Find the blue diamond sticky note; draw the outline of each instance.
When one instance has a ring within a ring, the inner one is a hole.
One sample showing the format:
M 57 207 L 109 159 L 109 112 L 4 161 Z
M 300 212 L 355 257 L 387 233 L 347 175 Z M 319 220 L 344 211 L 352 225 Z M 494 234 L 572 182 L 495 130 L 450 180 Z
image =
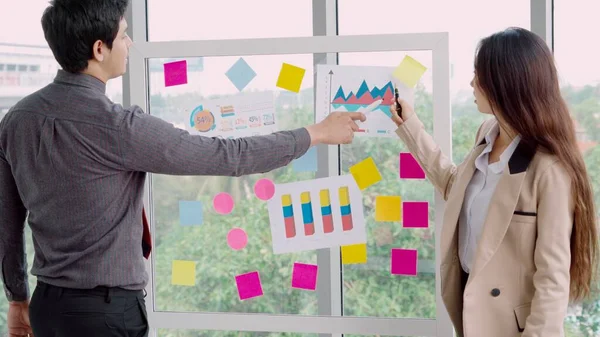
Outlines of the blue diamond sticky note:
M 198 201 L 179 201 L 179 206 L 180 226 L 186 226 L 203 225 L 203 214 L 202 203 Z
M 256 77 L 256 73 L 254 71 L 247 63 L 243 58 L 239 58 L 234 64 L 226 73 L 226 75 L 229 79 L 236 87 L 240 92 Z
M 316 147 L 311 147 L 304 155 L 297 159 L 292 162 L 293 170 L 297 172 L 317 172 L 317 151 Z

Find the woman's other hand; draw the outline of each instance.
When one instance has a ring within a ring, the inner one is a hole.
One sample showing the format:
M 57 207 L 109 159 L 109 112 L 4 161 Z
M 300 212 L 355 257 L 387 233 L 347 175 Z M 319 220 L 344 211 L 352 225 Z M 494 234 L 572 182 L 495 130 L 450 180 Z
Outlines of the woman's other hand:
M 400 104 L 401 108 L 401 113 L 402 117 L 399 116 L 397 107 L 397 103 L 390 105 L 390 111 L 392 115 L 392 119 L 394 122 L 398 127 L 404 123 L 404 121 L 411 117 L 411 116 L 415 114 L 413 107 L 411 106 L 405 101 L 401 99 L 397 99 Z

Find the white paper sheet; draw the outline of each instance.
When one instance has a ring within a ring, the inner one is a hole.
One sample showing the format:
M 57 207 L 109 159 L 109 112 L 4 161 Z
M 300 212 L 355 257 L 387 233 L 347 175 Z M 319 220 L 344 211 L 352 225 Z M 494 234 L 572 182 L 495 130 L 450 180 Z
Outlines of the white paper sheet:
M 361 131 L 356 133 L 355 136 L 372 137 L 398 137 L 393 133 L 397 126 L 392 122 L 389 108 L 394 99 L 394 84 L 398 89 L 400 98 L 414 106 L 414 90 L 407 87 L 392 76 L 395 67 L 346 66 L 330 65 L 317 65 L 316 112 L 316 122 L 322 121 L 333 111 L 355 111 L 364 112 L 367 116 L 367 122 L 359 124 Z M 371 112 L 364 111 L 367 107 L 379 99 L 383 100 L 381 104 Z
M 257 93 L 245 93 L 234 96 L 203 101 L 193 109 L 188 124 L 188 128 L 191 133 L 212 137 L 235 138 L 249 136 L 270 134 L 277 131 L 277 127 L 274 104 L 273 92 L 259 92 Z
M 366 243 L 366 232 L 364 215 L 362 194 L 351 174 L 333 177 L 275 185 L 275 194 L 268 202 L 268 207 L 272 237 L 273 250 L 275 254 L 305 251 L 351 244 Z M 295 223 L 296 235 L 291 238 L 286 238 L 282 199 L 282 195 L 291 195 Z M 344 231 L 342 227 L 342 218 L 339 195 L 339 187 L 347 187 L 349 196 L 353 226 L 351 230 Z M 309 192 L 313 212 L 314 234 L 306 236 L 304 229 L 304 222 L 301 205 L 301 196 L 302 192 Z M 333 223 L 333 232 L 329 233 L 324 232 L 320 198 L 320 191 L 324 189 L 328 189 Z

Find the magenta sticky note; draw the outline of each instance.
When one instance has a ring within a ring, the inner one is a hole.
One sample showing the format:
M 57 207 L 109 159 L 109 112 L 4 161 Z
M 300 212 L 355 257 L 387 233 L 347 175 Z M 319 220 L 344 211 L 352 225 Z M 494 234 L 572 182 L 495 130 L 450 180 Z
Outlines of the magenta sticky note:
M 317 265 L 300 263 L 295 262 L 293 267 L 292 280 L 292 287 L 295 288 L 315 291 L 316 290 L 318 267 Z
M 187 82 L 187 63 L 188 62 L 185 60 L 167 63 L 164 64 L 164 69 L 165 85 L 166 87 L 184 84 L 188 83 Z
M 407 249 L 401 249 L 395 248 L 391 250 L 391 274 L 395 275 L 416 276 L 417 274 L 417 250 Z
M 243 229 L 239 228 L 235 228 L 231 230 L 230 230 L 227 236 L 227 242 L 231 249 L 235 250 L 239 250 L 244 248 L 247 245 L 248 241 L 248 237 L 246 233 Z
M 216 212 L 223 215 L 231 213 L 234 207 L 234 202 L 233 198 L 230 194 L 223 192 L 222 193 L 218 193 L 213 199 L 213 206 Z
M 411 153 L 400 153 L 400 179 L 425 179 L 425 174 L 423 170 Z
M 235 276 L 239 296 L 240 300 L 244 300 L 256 297 L 263 296 L 263 290 L 258 271 L 248 273 Z
M 429 213 L 428 211 L 429 207 L 428 202 L 403 202 L 402 207 L 402 217 L 403 227 L 408 228 L 427 228 L 429 224 Z
M 266 201 L 272 198 L 275 192 L 275 186 L 273 182 L 269 179 L 264 178 L 266 179 L 261 179 L 257 181 L 254 187 L 255 195 L 260 199 Z

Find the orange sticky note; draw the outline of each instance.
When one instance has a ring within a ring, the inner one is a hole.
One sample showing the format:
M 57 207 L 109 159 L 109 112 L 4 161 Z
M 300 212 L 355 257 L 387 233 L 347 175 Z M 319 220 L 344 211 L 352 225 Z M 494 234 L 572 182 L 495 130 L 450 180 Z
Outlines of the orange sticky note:
M 368 156 L 368 158 L 356 164 L 349 168 L 350 173 L 352 174 L 360 190 L 363 190 L 372 185 L 378 182 L 382 179 L 381 175 L 376 166 L 372 158 Z
M 413 58 L 409 56 L 405 56 L 401 63 L 397 66 L 393 72 L 393 76 L 399 80 L 407 86 L 407 87 L 412 88 L 416 85 L 424 73 L 426 72 L 427 68 Z
M 367 247 L 365 242 L 361 244 L 357 244 L 344 246 L 341 247 L 342 261 L 343 264 L 363 264 L 367 262 Z
M 172 272 L 171 283 L 174 285 L 191 286 L 195 286 L 196 276 L 196 262 L 190 261 L 174 260 L 172 264 Z
M 277 82 L 276 86 L 283 89 L 298 93 L 300 89 L 306 70 L 302 68 L 289 64 L 283 63 Z
M 400 196 L 376 196 L 375 213 L 375 220 L 383 222 L 384 221 L 393 222 L 401 220 L 401 216 L 402 204 Z

